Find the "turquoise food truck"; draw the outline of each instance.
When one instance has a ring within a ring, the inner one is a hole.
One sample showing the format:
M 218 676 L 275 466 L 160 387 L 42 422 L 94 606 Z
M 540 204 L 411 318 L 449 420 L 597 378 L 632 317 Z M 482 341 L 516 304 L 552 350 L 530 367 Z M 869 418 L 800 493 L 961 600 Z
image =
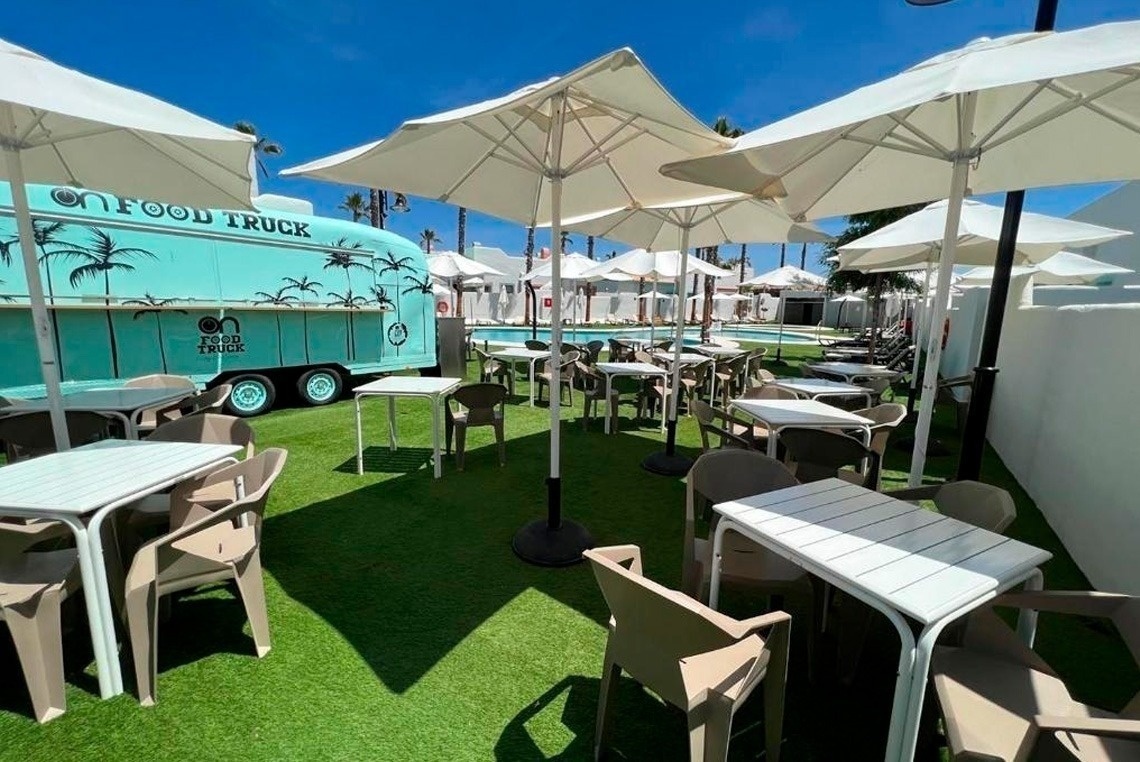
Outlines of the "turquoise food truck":
M 64 391 L 121 384 L 124 379 L 155 373 L 185 375 L 204 387 L 231 383 L 230 412 L 253 416 L 271 408 L 280 391 L 294 388 L 304 403 L 319 405 L 338 400 L 346 376 L 435 366 L 436 340 L 432 283 L 423 254 L 415 244 L 394 234 L 352 222 L 314 216 L 305 202 L 259 196 L 254 212 L 199 209 L 69 187 L 29 186 L 36 245 Z M 8 185 L 0 182 L 0 357 L 0 396 L 32 396 L 43 393 L 20 247 Z

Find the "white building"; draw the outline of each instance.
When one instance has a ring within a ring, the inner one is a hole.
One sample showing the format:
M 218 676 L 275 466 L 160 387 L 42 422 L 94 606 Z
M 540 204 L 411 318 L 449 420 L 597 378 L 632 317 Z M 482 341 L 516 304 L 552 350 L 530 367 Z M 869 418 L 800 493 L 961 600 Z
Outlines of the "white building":
M 1114 285 L 1140 284 L 1140 182 L 1134 181 L 1121 186 L 1070 215 L 1072 219 L 1118 229 L 1133 231 L 1133 235 L 1124 237 L 1082 250 L 1082 253 L 1101 261 L 1129 268 L 1138 272 L 1131 275 L 1116 276 L 1113 280 Z

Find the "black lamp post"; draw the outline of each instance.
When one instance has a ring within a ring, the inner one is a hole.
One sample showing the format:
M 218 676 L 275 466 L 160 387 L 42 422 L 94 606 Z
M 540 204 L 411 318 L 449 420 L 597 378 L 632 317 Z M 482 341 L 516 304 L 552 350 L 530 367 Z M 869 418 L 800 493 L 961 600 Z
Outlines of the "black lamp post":
M 389 191 L 383 190 L 379 190 L 379 229 L 385 229 L 386 225 L 386 220 L 390 212 L 401 213 L 408 213 L 411 209 L 405 194 L 396 192 L 392 192 L 393 202 L 389 204 Z
M 1001 234 L 997 251 L 978 363 L 974 371 L 974 380 L 957 473 L 957 479 L 977 479 L 985 446 L 986 432 L 998 370 L 996 366 L 998 352 L 1025 191 L 1015 190 L 1006 194 Z M 1039 0 L 1034 32 L 1053 31 L 1059 0 Z M 938 5 L 952 0 L 905 0 L 908 4 L 919 6 Z

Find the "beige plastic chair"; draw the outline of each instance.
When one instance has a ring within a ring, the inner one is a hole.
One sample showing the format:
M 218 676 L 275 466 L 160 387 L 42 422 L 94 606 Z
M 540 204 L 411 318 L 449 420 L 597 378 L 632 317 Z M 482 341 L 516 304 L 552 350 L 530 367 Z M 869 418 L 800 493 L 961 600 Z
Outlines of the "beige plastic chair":
M 455 438 L 456 464 L 458 470 L 464 469 L 466 432 L 469 428 L 483 426 L 493 427 L 498 445 L 500 465 L 505 465 L 505 447 L 504 424 L 505 402 L 509 391 L 505 385 L 493 383 L 476 383 L 461 387 L 447 397 L 445 401 L 445 427 L 446 453 L 450 455 L 453 433 Z M 452 400 L 462 407 L 458 410 L 452 410 Z
M 49 412 L 33 412 L 0 417 L 0 438 L 4 443 L 7 462 L 12 463 L 56 452 L 55 442 Z M 111 420 L 97 413 L 84 411 L 67 411 L 65 415 L 70 443 L 74 447 L 110 437 Z
M 573 385 L 576 362 L 580 360 L 580 353 L 576 351 L 564 352 L 560 357 L 560 362 L 558 370 L 558 392 L 561 400 L 562 389 L 565 389 L 569 397 L 569 403 L 573 405 Z M 554 379 L 555 375 L 549 367 L 551 361 L 547 360 L 542 364 L 543 370 L 536 375 L 537 391 L 537 399 L 541 401 L 544 387 L 548 387 L 555 383 Z
M 263 513 L 270 489 L 283 468 L 287 455 L 286 450 L 271 448 L 249 459 L 180 484 L 171 495 L 171 532 L 143 545 L 135 556 L 126 579 L 126 611 L 140 702 L 146 706 L 154 705 L 157 664 L 157 615 L 159 598 L 168 594 L 230 579 L 234 580 L 245 607 L 259 658 L 271 650 L 260 559 L 260 542 Z M 192 500 L 195 493 L 225 483 L 236 483 L 239 478 L 246 496 L 218 509 Z
M 854 414 L 872 420 L 870 449 L 877 453 L 881 462 L 886 456 L 887 445 L 890 435 L 907 416 L 906 406 L 896 403 L 882 403 L 869 408 L 854 410 Z M 877 491 L 881 485 L 881 469 L 879 479 L 873 487 Z
M 692 411 L 698 423 L 702 444 L 702 451 L 707 453 L 713 450 L 712 436 L 718 439 L 715 448 L 727 448 L 765 449 L 769 431 L 759 424 L 751 425 L 735 418 L 726 412 L 700 400 L 693 400 Z
M 997 533 L 1003 533 L 1017 516 L 1015 501 L 1007 491 L 999 487 L 975 481 L 965 480 L 936 485 L 896 490 L 884 493 L 894 498 L 907 501 L 932 500 L 939 513 Z
M 800 398 L 795 393 L 789 390 L 769 384 L 758 386 L 750 386 L 743 391 L 741 395 L 741 399 L 768 400 L 795 400 Z
M 248 458 L 254 455 L 256 438 L 252 427 L 244 419 L 215 413 L 203 413 L 177 419 L 161 425 L 152 432 L 146 440 L 157 442 L 179 442 L 209 444 L 230 444 L 244 447 L 244 457 Z M 165 525 L 169 523 L 170 493 L 157 493 L 149 496 L 134 504 L 131 511 L 115 514 L 128 516 L 128 522 L 136 531 L 144 526 Z M 200 503 L 207 500 L 223 503 L 237 498 L 231 483 L 224 483 L 216 486 L 210 494 L 203 492 L 195 495 L 194 499 Z M 128 538 L 120 536 L 120 541 L 125 542 Z M 133 547 L 128 556 L 133 557 Z
M 166 388 L 186 391 L 188 396 L 197 392 L 197 386 L 189 377 L 165 374 L 151 374 L 132 378 L 123 383 L 126 388 Z M 136 423 L 136 428 L 141 431 L 149 431 L 157 426 L 157 414 L 164 406 L 142 410 Z
M 73 548 L 43 552 L 23 552 L 28 548 L 41 542 L 71 534 L 60 525 L 53 522 L 35 522 L 31 523 L 0 521 L 0 619 L 7 624 L 24 676 L 36 720 L 42 724 L 63 714 L 66 708 L 60 608 L 62 601 L 79 587 L 77 568 L 77 553 Z
M 933 682 L 945 721 L 946 738 L 953 762 L 1043 760 L 1081 762 L 1116 762 L 1140 759 L 1140 692 L 1118 714 L 1075 701 L 1060 676 L 1019 638 L 989 607 L 969 616 L 961 647 L 937 646 L 932 661 Z M 997 598 L 992 605 L 1111 620 L 1136 660 L 1140 664 L 1140 598 L 1112 593 L 1076 591 L 1015 592 Z
M 497 381 L 506 383 L 510 394 L 514 396 L 514 375 L 513 370 L 509 364 L 492 357 L 481 349 L 473 347 L 478 364 L 479 376 L 479 382 L 490 382 Z
M 880 481 L 880 456 L 857 439 L 844 434 L 823 430 L 803 428 L 786 428 L 780 434 L 780 443 L 786 448 L 788 465 L 798 480 L 805 483 L 831 478 L 838 478 L 873 490 Z
M 605 401 L 606 391 L 606 384 L 604 375 L 595 368 L 580 361 L 576 363 L 577 375 L 583 386 L 584 406 L 583 410 L 582 423 L 583 430 L 587 432 L 591 419 L 596 416 L 597 404 L 601 401 Z M 618 409 L 620 394 L 617 389 L 612 389 L 607 407 L 610 423 L 610 433 L 617 433 L 619 420 Z
M 688 715 L 690 759 L 699 762 L 726 760 L 734 713 L 763 680 L 764 686 L 766 761 L 779 762 L 791 618 L 782 611 L 744 620 L 735 620 L 642 576 L 641 552 L 635 545 L 589 549 L 582 554 L 589 560 L 612 615 L 603 666 L 595 735 L 595 759 L 601 758 L 607 743 L 611 710 L 619 677 L 622 671 Z
M 159 426 L 183 418 L 202 414 L 212 411 L 217 412 L 221 410 L 230 395 L 233 387 L 229 384 L 221 384 L 198 394 L 192 395 L 156 411 L 156 421 Z

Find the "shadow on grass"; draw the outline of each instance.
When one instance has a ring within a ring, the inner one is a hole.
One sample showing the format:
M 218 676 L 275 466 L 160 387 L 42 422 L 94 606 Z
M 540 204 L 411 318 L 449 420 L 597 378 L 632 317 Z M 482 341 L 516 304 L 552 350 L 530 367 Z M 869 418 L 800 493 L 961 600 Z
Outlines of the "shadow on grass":
M 394 451 L 386 446 L 370 446 L 363 449 L 363 473 L 406 474 L 414 472 L 426 467 L 431 468 L 433 450 L 429 447 L 400 447 Z M 357 458 L 353 456 L 337 466 L 335 470 L 340 473 L 357 474 Z

